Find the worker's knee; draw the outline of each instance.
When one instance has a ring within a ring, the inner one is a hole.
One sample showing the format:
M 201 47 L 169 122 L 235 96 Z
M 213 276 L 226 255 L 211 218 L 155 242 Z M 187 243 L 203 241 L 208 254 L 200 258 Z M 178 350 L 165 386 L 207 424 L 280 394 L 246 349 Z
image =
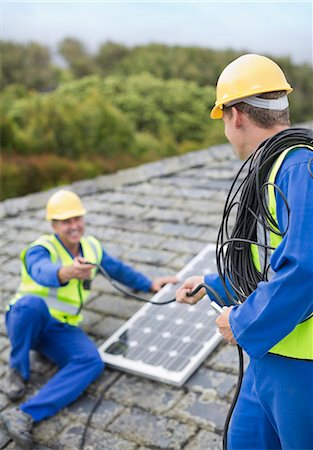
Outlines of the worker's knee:
M 78 367 L 81 374 L 85 373 L 89 377 L 91 381 L 93 381 L 100 376 L 104 369 L 105 365 L 97 351 L 92 355 L 80 355 L 79 357 L 72 360 L 72 365 L 73 363 Z
M 90 362 L 94 370 L 95 376 L 96 377 L 100 375 L 103 371 L 105 367 L 105 363 L 103 362 L 98 353 L 95 355 L 94 355 Z

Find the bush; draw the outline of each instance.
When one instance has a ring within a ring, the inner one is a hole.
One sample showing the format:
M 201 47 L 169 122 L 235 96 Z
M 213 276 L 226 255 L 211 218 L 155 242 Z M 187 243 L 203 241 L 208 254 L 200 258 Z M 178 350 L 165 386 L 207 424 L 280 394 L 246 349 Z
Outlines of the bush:
M 57 92 L 52 94 L 39 95 L 15 102 L 8 116 L 7 129 L 12 137 L 10 144 L 16 151 L 22 154 L 30 154 L 46 152 L 52 152 L 61 156 L 77 157 L 87 153 L 90 155 L 94 154 L 111 155 L 122 149 L 129 150 L 134 140 L 134 132 L 126 117 L 109 103 L 100 98 L 97 92 L 91 92 L 89 96 L 83 100 L 70 95 L 62 96 Z

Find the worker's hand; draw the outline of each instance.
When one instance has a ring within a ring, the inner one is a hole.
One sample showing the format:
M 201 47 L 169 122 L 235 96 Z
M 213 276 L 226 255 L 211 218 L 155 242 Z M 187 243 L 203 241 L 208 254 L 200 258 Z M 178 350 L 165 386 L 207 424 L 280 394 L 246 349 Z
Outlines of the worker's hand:
M 149 289 L 153 292 L 157 292 L 164 286 L 169 283 L 174 284 L 175 284 L 179 281 L 178 280 L 177 276 L 165 276 L 163 277 L 157 278 L 153 280 L 152 281 L 151 288 Z
M 205 288 L 201 288 L 199 292 L 197 292 L 194 296 L 190 297 L 187 296 L 187 293 L 191 292 L 197 288 L 200 284 L 204 282 L 204 277 L 202 276 L 192 276 L 185 280 L 182 286 L 177 289 L 176 294 L 176 301 L 180 303 L 195 304 L 206 294 L 206 292 Z
M 220 334 L 227 340 L 229 344 L 235 345 L 237 343 L 235 339 L 231 330 L 229 319 L 229 316 L 233 306 L 229 307 L 225 307 L 223 308 L 223 312 L 217 317 L 216 321 Z
M 91 278 L 91 270 L 95 267 L 91 264 L 87 264 L 87 259 L 80 257 L 75 257 L 72 265 L 68 266 L 62 266 L 58 273 L 58 277 L 61 284 L 65 284 L 72 279 L 86 280 Z

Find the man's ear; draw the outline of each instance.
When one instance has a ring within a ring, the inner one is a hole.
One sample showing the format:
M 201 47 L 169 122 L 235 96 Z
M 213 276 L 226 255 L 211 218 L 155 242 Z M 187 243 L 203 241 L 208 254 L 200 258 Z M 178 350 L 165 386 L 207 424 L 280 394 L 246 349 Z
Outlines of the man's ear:
M 240 111 L 235 107 L 232 107 L 232 111 L 233 121 L 235 128 L 240 129 L 242 125 L 242 115 Z

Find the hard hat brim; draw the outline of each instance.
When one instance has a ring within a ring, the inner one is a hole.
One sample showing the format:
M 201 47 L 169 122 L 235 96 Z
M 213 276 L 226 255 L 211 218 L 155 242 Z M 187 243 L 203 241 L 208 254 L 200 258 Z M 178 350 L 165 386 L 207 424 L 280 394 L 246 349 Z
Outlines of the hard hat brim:
M 66 220 L 74 217 L 78 217 L 83 216 L 86 214 L 86 210 L 85 209 L 81 209 L 79 210 L 75 210 L 63 212 L 63 213 L 48 215 L 46 217 L 47 220 Z
M 223 118 L 223 111 L 220 106 L 222 105 L 218 104 L 213 107 L 210 114 L 211 119 L 219 119 Z M 242 96 L 244 97 L 240 97 L 230 98 L 227 100 L 227 104 L 228 103 L 234 100 L 236 100 L 239 102 L 248 96 Z M 293 91 L 293 88 L 288 85 L 287 85 L 284 90 L 286 90 L 286 93 L 289 94 Z M 262 90 L 260 91 L 255 91 L 254 95 L 265 93 Z M 289 86 L 289 88 L 287 87 L 288 86 Z
M 217 106 L 214 106 L 211 111 L 210 115 L 211 119 L 219 119 L 223 118 L 223 112 L 221 108 Z

